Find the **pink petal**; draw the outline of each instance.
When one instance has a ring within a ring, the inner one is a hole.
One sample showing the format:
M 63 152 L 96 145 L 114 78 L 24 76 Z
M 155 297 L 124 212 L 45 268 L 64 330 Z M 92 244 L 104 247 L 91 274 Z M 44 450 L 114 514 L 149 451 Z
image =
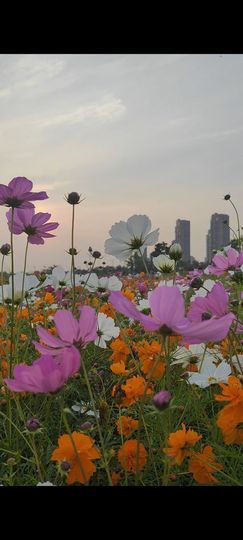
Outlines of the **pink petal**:
M 79 329 L 78 321 L 74 318 L 71 312 L 66 310 L 58 310 L 54 316 L 54 322 L 57 329 L 58 333 L 62 340 L 71 345 L 74 341 L 78 341 L 78 337 Z

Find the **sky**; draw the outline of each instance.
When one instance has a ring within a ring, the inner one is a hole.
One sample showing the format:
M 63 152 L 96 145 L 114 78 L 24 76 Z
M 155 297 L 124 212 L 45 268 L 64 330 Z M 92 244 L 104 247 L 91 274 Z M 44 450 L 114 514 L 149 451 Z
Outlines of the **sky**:
M 152 230 L 160 228 L 159 241 L 171 242 L 174 238 L 175 223 L 178 218 L 191 220 L 191 255 L 203 262 L 206 254 L 206 237 L 212 213 L 229 213 L 231 227 L 236 228 L 235 214 L 230 203 L 224 200 L 224 195 L 229 192 L 243 218 L 243 54 L 222 54 L 217 54 L 106 54 L 0 54 L 0 183 L 7 184 L 13 177 L 24 176 L 33 181 L 33 191 L 46 190 L 50 199 L 36 202 L 36 211 L 51 212 L 52 220 L 60 223 L 54 239 L 47 240 L 44 246 L 29 246 L 28 271 L 59 264 L 69 269 L 70 257 L 66 252 L 71 245 L 71 206 L 65 202 L 64 195 L 73 191 L 84 194 L 85 200 L 76 207 L 75 246 L 79 252 L 75 266 L 83 268 L 89 246 L 100 251 L 108 264 L 119 264 L 119 260 L 104 254 L 104 243 L 113 224 L 134 214 L 147 214 L 152 222 Z M 24 250 L 26 239 L 25 234 L 15 237 L 15 267 L 18 272 L 23 268 Z M 1 207 L 0 212 L 1 231 L 0 244 L 10 241 L 5 215 L 7 208 Z M 10 268 L 10 261 L 6 261 L 6 269 Z

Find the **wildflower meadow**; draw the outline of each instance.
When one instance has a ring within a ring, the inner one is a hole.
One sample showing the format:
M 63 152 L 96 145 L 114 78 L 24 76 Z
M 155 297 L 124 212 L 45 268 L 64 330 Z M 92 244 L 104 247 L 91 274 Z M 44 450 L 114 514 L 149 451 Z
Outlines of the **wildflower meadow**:
M 168 253 L 162 252 L 152 258 L 152 269 L 144 254 L 158 242 L 160 230 L 154 230 L 148 215 L 135 215 L 111 225 L 108 238 L 104 240 L 104 254 L 90 248 L 85 271 L 80 272 L 81 259 L 75 241 L 75 231 L 81 219 L 83 198 L 79 193 L 71 192 L 66 195 L 67 210 L 70 214 L 70 230 L 66 233 L 70 241 L 70 269 L 53 265 L 52 272 L 28 272 L 28 250 L 45 250 L 45 242 L 51 242 L 58 233 L 58 223 L 52 220 L 51 214 L 38 211 L 38 200 L 44 205 L 48 196 L 46 192 L 35 192 L 33 183 L 25 177 L 16 177 L 7 184 L 0 184 L 0 204 L 9 229 L 9 238 L 2 239 L 1 254 L 0 323 L 0 480 L 1 486 L 75 486 L 84 488 L 88 486 L 242 486 L 243 477 L 243 252 L 240 220 L 237 209 L 229 193 L 224 197 L 226 205 L 231 204 L 235 208 L 236 225 L 232 242 L 217 252 L 208 266 L 187 271 L 178 271 L 182 253 L 181 246 L 173 242 Z M 105 253 L 111 255 L 126 266 L 135 255 L 143 266 L 143 271 L 135 273 L 100 270 Z M 15 244 L 17 235 L 25 235 L 26 241 L 22 272 L 15 272 Z M 6 279 L 4 271 L 6 260 L 10 261 L 11 272 Z

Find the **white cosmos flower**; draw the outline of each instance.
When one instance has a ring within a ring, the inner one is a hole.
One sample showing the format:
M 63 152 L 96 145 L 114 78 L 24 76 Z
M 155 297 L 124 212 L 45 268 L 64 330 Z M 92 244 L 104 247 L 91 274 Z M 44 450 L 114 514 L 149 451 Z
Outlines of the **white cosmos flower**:
M 106 314 L 102 313 L 98 313 L 98 328 L 97 332 L 98 336 L 95 342 L 96 345 L 102 348 L 106 348 L 106 341 L 110 341 L 113 338 L 117 338 L 119 335 L 120 331 L 119 327 L 116 327 L 114 321 L 112 317 L 108 317 Z
M 116 277 L 118 276 L 104 277 L 98 278 L 97 274 L 92 272 L 88 278 L 87 283 L 85 286 L 90 292 L 94 292 L 96 291 L 101 292 L 105 292 L 120 291 L 122 287 L 122 282 Z
M 223 382 L 227 382 L 228 377 L 231 373 L 231 369 L 228 363 L 223 361 L 216 367 L 215 363 L 214 363 L 212 358 L 206 357 L 208 358 L 204 358 L 200 372 L 196 373 L 189 373 L 188 383 L 197 385 L 201 388 L 205 388 L 213 384 L 217 384 Z
M 196 290 L 194 295 L 191 297 L 191 301 L 192 301 L 197 297 L 204 297 L 208 294 L 207 293 L 211 291 L 217 281 L 210 279 L 206 279 L 203 283 L 203 287 L 201 287 L 197 290 Z M 206 289 L 208 290 L 205 290 Z
M 146 309 L 150 309 L 149 300 L 145 298 L 144 298 L 140 300 L 138 305 L 137 308 L 140 311 L 142 311 Z
M 167 274 L 173 272 L 175 268 L 175 260 L 173 260 L 168 256 L 164 254 L 160 254 L 159 256 L 155 257 L 152 258 L 153 264 L 159 271 L 159 272 L 163 274 L 163 273 Z
M 184 347 L 177 347 L 175 351 L 173 352 L 171 365 L 177 365 L 181 364 L 184 368 L 193 360 L 197 365 L 200 368 L 201 363 L 207 359 L 211 360 L 212 358 L 216 361 L 223 361 L 224 359 L 222 355 L 218 353 L 213 349 L 206 348 L 205 344 L 191 344 L 188 348 Z
M 184 292 L 187 290 L 188 290 L 189 286 L 185 284 L 182 285 L 178 283 L 173 283 L 173 280 L 163 280 L 163 279 L 159 282 L 158 286 L 177 286 L 182 294 Z
M 71 275 L 70 271 L 65 271 L 63 267 L 59 266 L 55 266 L 57 267 L 54 267 L 51 274 L 47 276 L 45 280 L 42 284 L 42 288 L 49 286 L 51 286 L 55 289 L 62 286 L 66 286 L 70 287 L 71 285 Z M 80 283 L 80 276 L 75 276 L 75 282 L 76 284 Z
M 159 228 L 152 232 L 148 232 L 151 230 L 151 222 L 147 215 L 133 215 L 126 221 L 121 221 L 113 225 L 110 230 L 109 233 L 111 237 L 105 241 L 105 253 L 115 256 L 118 260 L 126 260 L 134 252 L 139 252 L 143 253 L 146 247 L 153 245 L 158 241 L 159 233 Z
M 95 413 L 91 408 L 90 410 L 91 404 L 89 403 L 87 403 L 83 401 L 78 402 L 76 401 L 74 405 L 71 406 L 71 409 L 75 412 L 77 412 L 81 414 L 85 414 L 86 416 L 95 417 L 95 415 L 98 419 L 100 417 L 99 412 L 100 411 L 96 411 L 96 415 Z
M 28 291 L 29 295 L 30 294 L 35 292 L 41 285 L 38 279 L 35 275 L 25 275 L 24 282 L 24 297 Z M 23 276 L 23 272 L 19 272 L 14 275 L 14 300 L 17 301 L 21 300 L 22 288 Z M 2 297 L 2 288 L 0 288 L 0 301 L 3 302 L 4 297 L 4 301 L 11 301 L 12 297 L 12 277 L 10 274 L 9 280 L 9 284 L 3 285 L 3 298 Z

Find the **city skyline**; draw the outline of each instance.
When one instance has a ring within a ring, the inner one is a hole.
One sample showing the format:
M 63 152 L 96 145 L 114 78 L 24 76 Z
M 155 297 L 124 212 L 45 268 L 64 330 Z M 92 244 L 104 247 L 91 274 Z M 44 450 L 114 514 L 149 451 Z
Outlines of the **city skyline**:
M 70 258 L 67 252 L 71 242 L 71 208 L 64 200 L 64 195 L 72 191 L 82 193 L 85 199 L 77 209 L 75 229 L 75 246 L 80 253 L 76 259 L 79 267 L 86 258 L 89 245 L 100 251 L 108 264 L 118 264 L 117 259 L 104 255 L 104 243 L 113 224 L 136 214 L 147 214 L 151 220 L 153 229 L 160 228 L 159 241 L 172 242 L 174 235 L 174 225 L 178 216 L 191 222 L 191 253 L 197 260 L 205 261 L 205 240 L 211 214 L 229 213 L 232 229 L 236 228 L 234 210 L 224 197 L 229 191 L 237 206 L 241 218 L 243 214 L 242 180 L 243 160 L 241 139 L 243 130 L 243 55 L 139 54 L 96 54 L 92 55 L 52 54 L 1 54 L 0 59 L 0 134 L 1 172 L 0 183 L 7 184 L 14 176 L 25 176 L 33 181 L 35 191 L 45 190 L 49 196 L 48 200 L 36 204 L 36 212 L 51 212 L 52 220 L 61 223 L 54 238 L 46 241 L 45 246 L 30 246 L 28 258 L 28 271 L 56 264 L 70 268 Z M 14 237 L 16 259 L 15 270 L 22 270 L 24 262 L 25 236 Z M 1 208 L 1 244 L 10 241 L 5 216 L 7 208 Z M 11 265 L 6 257 L 6 267 Z
M 206 261 L 211 262 L 214 250 L 216 250 L 229 245 L 230 239 L 229 214 L 220 214 L 216 213 L 211 216 L 210 227 L 206 236 Z

